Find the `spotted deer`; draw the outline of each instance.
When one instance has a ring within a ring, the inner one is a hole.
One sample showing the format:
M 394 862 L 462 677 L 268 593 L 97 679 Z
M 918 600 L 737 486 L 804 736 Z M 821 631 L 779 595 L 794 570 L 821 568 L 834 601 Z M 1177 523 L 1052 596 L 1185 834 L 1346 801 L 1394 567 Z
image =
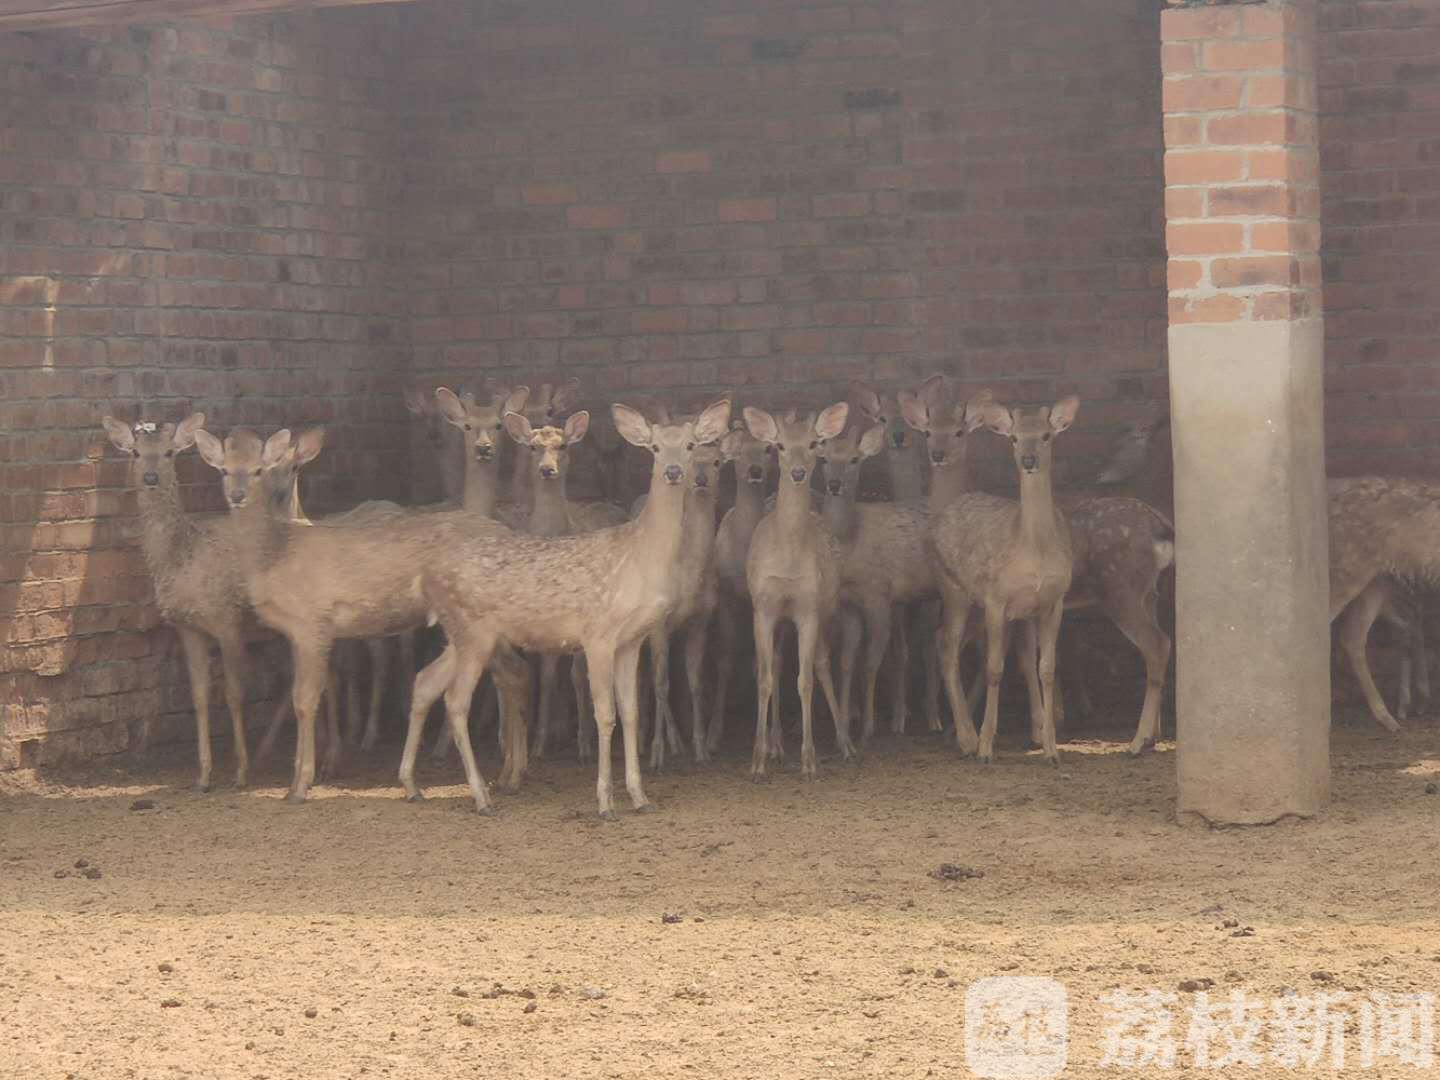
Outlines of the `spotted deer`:
M 294 707 L 300 731 L 289 801 L 304 802 L 315 779 L 315 716 L 327 678 L 329 656 L 336 640 L 389 636 L 425 623 L 429 609 L 420 584 L 420 568 L 467 539 L 497 537 L 509 531 L 502 525 L 465 511 L 405 515 L 341 527 L 291 522 L 287 509 L 295 471 L 319 454 L 324 435 L 315 428 L 294 439 L 285 428 L 264 441 L 252 432 L 239 430 L 222 441 L 200 429 L 193 435 L 203 458 L 221 474 L 223 494 L 232 514 L 229 529 L 240 574 L 253 609 L 262 621 L 285 636 L 290 643 L 294 668 Z M 523 732 L 529 682 L 524 667 L 513 655 L 502 651 L 495 668 L 497 682 L 504 690 L 509 730 Z M 463 726 L 453 734 L 458 745 L 468 750 L 469 737 Z M 507 760 L 506 778 L 518 785 L 517 764 Z
M 175 467 L 176 456 L 193 446 L 206 417 L 197 411 L 179 422 L 126 424 L 108 415 L 101 424 L 113 446 L 129 458 L 129 481 L 138 494 L 141 549 L 153 581 L 156 605 L 162 617 L 175 627 L 186 662 L 195 706 L 199 768 L 196 788 L 209 791 L 213 765 L 210 720 L 210 642 L 217 643 L 222 657 L 226 698 L 233 730 L 236 787 L 246 786 L 249 762 L 244 726 L 244 683 L 247 667 L 243 628 L 244 612 L 248 606 L 232 540 L 224 520 L 200 522 L 182 508 Z
M 1044 757 L 1054 764 L 1059 761 L 1054 725 L 1055 644 L 1072 575 L 1072 551 L 1068 521 L 1055 505 L 1051 485 L 1053 439 L 1071 426 L 1080 402 L 1071 396 L 1049 407 L 1018 413 L 993 401 L 985 404 L 979 416 L 989 430 L 1010 440 L 1020 480 L 1020 501 L 974 492 L 961 495 L 931 521 L 932 544 L 939 563 L 944 604 L 944 623 L 940 637 L 940 661 L 961 752 L 975 753 L 983 763 L 993 761 L 1000 685 L 1012 622 L 1022 621 L 1027 661 L 1022 665 L 1031 689 L 1032 718 L 1039 730 Z M 957 667 L 971 605 L 983 607 L 987 642 L 986 657 L 987 691 L 984 724 L 977 740 Z M 1029 659 L 1038 653 L 1038 672 Z
M 792 410 L 778 418 L 763 410 L 748 406 L 743 413 L 750 435 L 777 450 L 781 477 L 776 509 L 761 520 L 752 537 L 746 563 L 746 581 L 753 608 L 758 690 L 756 736 L 752 756 L 752 777 L 763 780 L 772 746 L 768 729 L 771 701 L 775 691 L 775 633 L 781 619 L 792 621 L 796 627 L 802 719 L 801 773 L 808 780 L 817 776 L 812 714 L 814 681 L 817 673 L 835 722 L 837 745 L 845 760 L 855 757 L 847 720 L 835 695 L 827 635 L 840 598 L 839 545 L 819 514 L 812 510 L 810 480 L 823 445 L 841 433 L 847 421 L 848 404 L 840 401 L 817 415 Z
M 727 427 L 731 402 L 722 399 L 703 411 L 694 423 L 650 424 L 639 412 L 616 403 L 611 414 L 623 438 L 653 454 L 650 497 L 640 517 L 619 526 L 576 535 L 553 537 L 502 535 L 458 538 L 435 557 L 419 562 L 418 582 L 426 605 L 445 630 L 450 643 L 444 654 L 417 677 L 401 780 L 411 797 L 419 794 L 413 778 L 414 755 L 426 711 L 443 693 L 478 811 L 490 808 L 483 782 L 478 781 L 469 744 L 457 739 L 476 683 L 501 642 L 539 652 L 567 650 L 578 643 L 585 653 L 598 731 L 597 801 L 602 818 L 613 819 L 611 744 L 618 704 L 624 739 L 626 788 L 636 811 L 654 810 L 641 782 L 638 731 L 638 665 L 641 642 L 664 619 L 676 600 L 686 476 L 696 447 L 720 439 Z

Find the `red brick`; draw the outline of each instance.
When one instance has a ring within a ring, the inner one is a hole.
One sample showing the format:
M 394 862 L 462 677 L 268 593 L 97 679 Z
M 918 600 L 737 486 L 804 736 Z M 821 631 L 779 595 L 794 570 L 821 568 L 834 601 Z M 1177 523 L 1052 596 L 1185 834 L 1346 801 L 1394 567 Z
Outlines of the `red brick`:
M 1206 139 L 1211 145 L 1224 146 L 1271 144 L 1281 145 L 1295 142 L 1300 132 L 1299 121 L 1293 113 L 1282 111 L 1248 112 L 1236 115 L 1211 118 L 1206 124 Z
M 613 229 L 622 227 L 626 220 L 626 209 L 622 206 L 608 205 L 606 206 L 569 206 L 566 212 L 567 222 L 571 227 L 587 229 Z
M 657 154 L 656 167 L 657 171 L 663 173 L 703 173 L 711 171 L 712 165 L 711 151 L 707 149 L 665 150 Z
M 1162 45 L 1161 57 L 1163 73 L 1167 75 L 1187 75 L 1195 72 L 1198 67 L 1197 44 L 1185 40 L 1184 42 L 1167 42 Z
M 1172 258 L 1168 260 L 1167 287 L 1171 290 L 1184 290 L 1196 288 L 1202 282 L 1205 264 L 1201 261 Z
M 1180 185 L 1237 181 L 1244 178 L 1246 159 L 1244 152 L 1229 150 L 1220 151 L 1206 150 L 1191 151 L 1171 151 L 1166 153 L 1164 161 L 1164 171 L 1167 184 Z
M 1170 296 L 1168 320 L 1173 325 L 1196 323 L 1210 323 L 1235 321 L 1243 317 L 1247 310 L 1247 303 L 1244 298 L 1230 294 L 1218 294 L 1205 297 L 1191 298 L 1180 294 Z
M 1273 184 L 1269 185 L 1215 186 L 1209 188 L 1208 213 L 1210 217 L 1243 216 L 1284 216 L 1294 212 L 1292 192 L 1284 185 Z
M 1240 31 L 1240 15 L 1238 9 L 1227 7 L 1204 7 L 1200 8 L 1168 8 L 1161 13 L 1161 39 L 1166 42 L 1231 37 L 1236 36 Z
M 526 184 L 522 192 L 525 203 L 534 205 L 575 203 L 578 198 L 576 185 L 569 181 L 550 181 Z
M 1179 224 L 1171 223 L 1166 228 L 1167 248 L 1171 256 L 1222 254 L 1237 253 L 1244 250 L 1244 226 L 1237 223 L 1207 223 Z
M 776 199 L 768 197 L 734 198 L 720 200 L 717 209 L 718 219 L 723 222 L 750 222 L 775 220 L 777 213 Z
M 1194 112 L 1236 108 L 1240 106 L 1245 82 L 1244 77 L 1231 75 L 1195 75 L 1191 76 L 1166 78 L 1162 84 L 1162 97 L 1163 107 L 1166 112 Z
M 1285 39 L 1277 37 L 1258 40 L 1221 40 L 1204 42 L 1201 51 L 1201 67 L 1208 71 L 1249 71 L 1285 68 L 1287 59 Z
M 1211 284 L 1218 289 L 1269 285 L 1286 286 L 1298 283 L 1299 271 L 1295 260 L 1283 257 L 1267 256 L 1257 256 L 1242 258 L 1217 258 L 1210 263 Z

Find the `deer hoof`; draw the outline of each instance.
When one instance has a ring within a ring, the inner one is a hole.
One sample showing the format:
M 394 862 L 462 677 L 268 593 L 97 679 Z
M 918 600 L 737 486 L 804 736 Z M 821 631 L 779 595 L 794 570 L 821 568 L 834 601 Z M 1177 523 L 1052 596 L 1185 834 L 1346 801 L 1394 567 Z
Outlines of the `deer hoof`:
M 483 817 L 495 817 L 497 813 L 496 809 L 492 806 L 477 806 L 476 811 L 476 815 Z
M 425 797 L 422 791 L 417 790 L 405 795 L 405 801 L 409 803 L 417 803 L 425 801 Z
M 756 784 L 769 784 L 770 780 L 770 775 L 762 771 L 752 771 L 751 776 L 752 782 Z
M 635 807 L 636 814 L 653 814 L 658 812 L 658 807 L 652 802 L 647 801 Z
M 994 753 L 980 752 L 976 754 L 976 759 L 979 764 L 986 765 L 992 765 L 994 762 Z
M 292 790 L 285 797 L 285 801 L 293 805 L 299 805 L 304 804 L 307 800 L 306 794 L 298 791 Z
M 599 816 L 602 821 L 611 822 L 619 822 L 619 817 L 613 809 L 599 811 Z
M 193 786 L 194 791 L 201 794 L 208 793 L 211 789 L 211 785 L 208 780 L 197 780 Z

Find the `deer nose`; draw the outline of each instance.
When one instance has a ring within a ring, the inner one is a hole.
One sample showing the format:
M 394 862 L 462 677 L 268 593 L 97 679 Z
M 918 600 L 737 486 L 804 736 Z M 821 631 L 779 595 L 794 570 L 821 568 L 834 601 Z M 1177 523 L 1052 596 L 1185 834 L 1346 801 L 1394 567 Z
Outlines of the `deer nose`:
M 793 481 L 797 483 L 803 482 L 806 478 L 807 474 L 807 470 L 802 467 L 792 467 L 790 474 Z
M 150 471 L 143 474 L 142 480 L 146 486 L 157 486 L 160 480 L 158 472 Z
M 677 484 L 683 480 L 684 472 L 681 466 L 673 464 L 666 467 L 663 474 L 666 481 L 672 484 Z
M 489 461 L 493 452 L 492 447 L 488 445 L 477 445 L 475 449 L 475 455 L 478 461 Z
M 702 470 L 695 472 L 694 481 L 695 488 L 708 488 L 708 473 Z
M 842 494 L 843 486 L 841 481 L 833 479 L 827 482 L 827 489 L 829 494 L 837 496 Z
M 930 453 L 930 458 L 933 464 L 939 465 L 944 463 L 946 455 L 944 450 L 932 450 Z
M 228 493 L 230 503 L 236 506 L 240 506 L 245 502 L 246 496 L 245 490 L 240 490 L 232 491 Z
M 541 476 L 546 479 L 553 479 L 556 474 L 556 470 L 554 466 L 548 465 L 542 465 L 539 470 Z
M 1036 455 L 1032 454 L 1026 454 L 1021 456 L 1020 463 L 1022 467 L 1027 471 L 1034 471 L 1038 465 L 1038 459 Z
M 763 481 L 764 477 L 764 471 L 762 467 L 757 465 L 751 465 L 748 470 L 748 477 L 751 482 L 759 483 Z

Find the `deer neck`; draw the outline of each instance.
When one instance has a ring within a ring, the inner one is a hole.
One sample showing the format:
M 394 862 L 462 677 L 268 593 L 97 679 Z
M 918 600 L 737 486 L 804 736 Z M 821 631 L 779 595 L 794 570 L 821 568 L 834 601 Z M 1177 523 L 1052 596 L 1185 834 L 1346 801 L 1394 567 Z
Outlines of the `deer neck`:
M 919 500 L 925 497 L 923 472 L 924 462 L 921 455 L 923 447 L 918 440 L 908 440 L 904 448 L 889 447 L 886 458 L 890 481 L 892 500 L 898 502 Z
M 686 485 L 666 482 L 658 460 L 652 469 L 652 477 L 646 503 L 637 520 L 641 546 L 650 565 L 673 573 L 681 548 L 686 497 Z
M 518 452 L 523 448 L 515 447 L 510 451 L 510 499 L 522 509 L 533 509 L 534 489 L 529 459 L 531 455 Z
M 198 535 L 198 529 L 185 512 L 180 501 L 178 485 L 173 481 L 153 488 L 141 487 L 138 492 L 141 527 L 141 546 L 147 565 L 154 577 L 172 571 L 182 559 Z
M 841 495 L 827 493 L 823 505 L 822 515 L 832 534 L 842 544 L 848 544 L 853 538 L 858 522 L 855 494 L 853 490 Z
M 272 492 L 262 487 L 259 497 L 250 500 L 242 507 L 231 510 L 231 525 L 240 563 L 247 579 L 253 578 L 259 572 L 276 565 L 284 555 L 288 539 L 290 523 L 288 499 L 276 501 Z
M 812 510 L 811 489 L 809 482 L 797 483 L 782 474 L 778 492 L 775 512 L 779 530 L 784 536 L 799 536 L 807 534 L 811 531 L 810 516 Z
M 541 480 L 534 483 L 534 497 L 529 519 L 531 533 L 546 536 L 564 535 L 570 531 L 569 510 L 565 475 L 562 473 L 553 480 Z
M 288 507 L 288 513 L 290 520 L 299 522 L 310 523 L 310 519 L 306 516 L 301 503 L 299 488 L 299 472 L 297 471 L 292 483 Z
M 734 511 L 737 519 L 752 530 L 764 515 L 764 484 L 737 477 Z
M 1022 472 L 1020 476 L 1020 530 L 1022 542 L 1031 549 L 1046 552 L 1057 550 L 1060 546 L 1059 529 L 1049 469 L 1045 468 L 1033 473 Z
M 486 517 L 494 517 L 498 498 L 498 470 L 495 463 L 481 461 L 471 452 L 466 454 L 462 503 L 464 509 Z
M 713 544 L 716 530 L 716 501 L 713 487 L 698 488 L 691 485 L 686 492 L 683 521 L 683 542 L 687 550 L 704 552 Z
M 929 503 L 930 514 L 935 515 L 950 505 L 961 495 L 970 490 L 970 479 L 967 461 L 953 461 L 941 466 L 932 468 L 932 476 Z

